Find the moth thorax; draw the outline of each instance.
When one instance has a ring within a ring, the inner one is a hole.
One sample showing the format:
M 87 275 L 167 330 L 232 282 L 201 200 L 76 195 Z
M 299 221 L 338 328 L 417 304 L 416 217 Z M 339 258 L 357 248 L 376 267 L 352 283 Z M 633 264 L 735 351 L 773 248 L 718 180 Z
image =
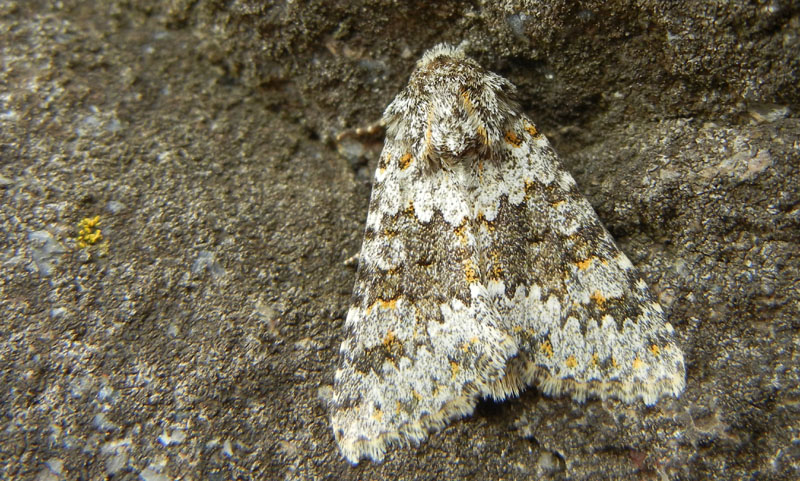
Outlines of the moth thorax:
M 492 151 L 492 138 L 497 136 L 491 126 L 487 127 L 480 119 L 465 118 L 463 112 L 451 111 L 434 111 L 431 120 L 427 125 L 426 135 L 422 138 L 418 139 L 417 148 L 421 157 L 430 163 L 447 166 L 468 161 L 477 157 L 490 156 Z
M 507 80 L 483 69 L 479 65 L 456 50 L 441 47 L 435 49 L 421 61 L 410 79 L 408 87 L 391 103 L 384 114 L 387 127 L 387 135 L 394 137 L 401 145 L 405 145 L 413 156 L 431 167 L 454 165 L 477 159 L 493 160 L 503 149 L 503 140 L 506 130 L 518 116 L 518 107 L 513 99 L 515 89 Z

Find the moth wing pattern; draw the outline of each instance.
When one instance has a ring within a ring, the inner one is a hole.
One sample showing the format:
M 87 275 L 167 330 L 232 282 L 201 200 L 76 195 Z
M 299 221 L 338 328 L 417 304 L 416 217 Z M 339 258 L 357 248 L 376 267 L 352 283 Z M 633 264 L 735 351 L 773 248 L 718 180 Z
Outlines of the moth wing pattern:
M 605 399 L 612 397 L 629 403 L 639 398 L 651 406 L 663 395 L 677 396 L 684 388 L 685 376 L 683 354 L 674 342 L 674 331 L 630 261 L 618 248 L 586 198 L 580 194 L 571 175 L 563 169 L 548 142 L 528 118 L 522 116 L 507 130 L 504 161 L 484 168 L 481 193 L 476 203 L 477 235 L 484 249 L 482 263 L 487 287 L 504 323 L 504 329 L 514 337 L 519 353 L 509 364 L 503 384 L 519 388 L 534 384 L 550 395 L 568 394 L 580 402 L 590 396 Z M 496 397 L 508 394 L 499 388 Z
M 335 375 L 332 414 L 333 433 L 344 456 L 354 464 L 366 456 L 380 462 L 389 444 L 417 443 L 455 417 L 471 414 L 478 399 L 489 396 L 502 400 L 533 384 L 551 395 L 567 394 L 580 402 L 591 396 L 654 404 L 662 395 L 678 395 L 686 384 L 683 355 L 674 340 L 674 330 L 625 255 L 618 248 L 545 139 L 514 102 L 515 87 L 502 77 L 487 71 L 453 47 L 437 46 L 422 57 L 407 86 L 386 109 L 387 137 L 375 177 L 352 303 L 346 319 L 340 366 Z
M 341 364 L 336 373 L 332 423 L 335 436 L 344 456 L 353 463 L 365 456 L 377 461 L 382 459 L 387 444 L 405 444 L 424 440 L 429 430 L 443 427 L 449 419 L 471 413 L 477 400 L 489 394 L 491 385 L 503 377 L 507 360 L 516 354 L 515 342 L 500 326 L 501 320 L 486 291 L 477 283 L 479 255 L 475 238 L 466 227 L 471 212 L 470 201 L 465 194 L 462 175 L 444 172 L 426 173 L 420 165 L 410 166 L 401 145 L 387 142 L 374 183 L 352 305 L 345 320 L 346 338 L 341 347 Z M 434 208 L 430 199 L 448 197 L 447 209 Z

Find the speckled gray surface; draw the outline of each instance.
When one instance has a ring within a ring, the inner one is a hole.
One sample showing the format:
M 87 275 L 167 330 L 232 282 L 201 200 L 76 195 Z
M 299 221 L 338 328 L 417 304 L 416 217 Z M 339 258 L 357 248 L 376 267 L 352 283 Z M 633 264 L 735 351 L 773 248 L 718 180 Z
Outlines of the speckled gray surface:
M 800 92 L 797 88 L 800 10 L 796 2 L 602 2 L 438 2 L 281 2 L 277 1 L 0 1 L 0 400 L 0 477 L 7 479 L 378 479 L 796 479 L 800 474 L 800 320 Z M 393 450 L 384 464 L 349 467 L 336 451 L 324 403 L 335 367 L 340 331 L 355 272 L 343 262 L 358 251 L 379 139 L 352 138 L 337 146 L 335 134 L 374 122 L 403 84 L 419 54 L 438 41 L 463 42 L 472 56 L 519 85 L 523 107 L 551 140 L 604 221 L 666 308 L 686 355 L 688 380 L 685 395 L 650 408 L 595 401 L 581 405 L 529 391 L 503 404 L 483 403 L 472 417 L 454 423 L 420 447 Z M 78 249 L 80 221 L 98 216 L 103 239 L 86 249 Z

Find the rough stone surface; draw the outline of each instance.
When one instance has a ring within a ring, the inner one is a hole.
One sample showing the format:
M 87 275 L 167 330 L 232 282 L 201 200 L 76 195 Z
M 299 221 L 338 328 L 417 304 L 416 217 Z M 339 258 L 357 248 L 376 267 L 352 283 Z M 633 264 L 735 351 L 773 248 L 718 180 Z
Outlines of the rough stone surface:
M 0 2 L 0 473 L 2 479 L 572 479 L 798 479 L 800 472 L 800 129 L 799 109 L 800 7 L 796 2 L 525 1 L 292 2 L 189 0 L 7 0 Z M 666 308 L 686 354 L 688 380 L 685 395 L 650 408 L 595 401 L 581 405 L 528 390 L 518 399 L 499 404 L 484 402 L 474 416 L 454 423 L 421 446 L 394 450 L 383 464 L 351 467 L 338 455 L 325 406 L 337 359 L 340 331 L 355 271 L 344 264 L 359 248 L 368 199 L 370 167 L 381 139 L 354 136 L 337 145 L 335 134 L 374 122 L 403 84 L 420 53 L 439 41 L 468 42 L 468 53 L 519 86 L 523 107 L 547 134 L 595 208 Z M 103 239 L 79 249 L 80 221 L 97 216 Z

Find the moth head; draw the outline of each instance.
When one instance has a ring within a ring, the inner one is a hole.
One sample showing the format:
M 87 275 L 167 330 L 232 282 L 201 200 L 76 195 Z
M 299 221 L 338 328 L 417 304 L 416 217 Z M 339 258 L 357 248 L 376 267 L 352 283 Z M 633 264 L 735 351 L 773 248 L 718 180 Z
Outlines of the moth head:
M 485 69 L 464 54 L 462 50 L 446 45 L 438 45 L 425 54 L 412 74 L 408 85 L 387 108 L 384 114 L 384 120 L 387 126 L 387 137 L 399 143 L 416 158 L 431 167 L 448 167 L 461 162 L 483 159 L 498 160 L 499 153 L 503 151 L 503 139 L 508 127 L 517 116 L 518 108 L 514 99 L 515 87 L 507 80 Z

